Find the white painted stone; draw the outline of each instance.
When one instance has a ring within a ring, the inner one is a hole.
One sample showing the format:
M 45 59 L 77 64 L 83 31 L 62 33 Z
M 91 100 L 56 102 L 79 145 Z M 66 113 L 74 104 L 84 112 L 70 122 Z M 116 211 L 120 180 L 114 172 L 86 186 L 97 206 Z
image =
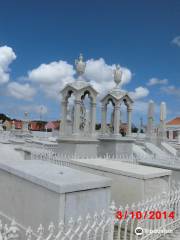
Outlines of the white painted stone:
M 41 223 L 45 225 L 51 221 L 57 223 L 61 219 L 66 222 L 71 217 L 85 216 L 88 212 L 93 213 L 97 210 L 99 212 L 108 207 L 110 200 L 110 190 L 111 180 L 107 178 L 84 172 L 69 168 L 56 165 L 41 161 L 22 161 L 24 160 L 4 161 L 0 160 L 0 192 L 2 197 L 0 199 L 0 207 L 7 216 L 14 217 L 20 223 L 26 226 L 30 225 L 36 228 Z
M 116 156 L 123 155 L 123 154 L 127 156 L 132 156 L 133 150 L 133 144 L 135 140 L 131 138 L 125 137 L 115 136 L 111 136 L 101 135 L 99 138 L 100 141 L 98 151 L 98 155 L 101 156 L 107 155 L 107 154 L 111 156 Z
M 83 170 L 103 176 L 108 177 L 112 179 L 112 186 L 111 190 L 112 194 L 112 199 L 116 201 L 116 203 L 123 205 L 130 204 L 137 202 L 141 200 L 158 194 L 164 191 L 169 191 L 169 187 L 170 181 L 171 171 L 157 168 L 138 165 L 109 160 L 103 159 L 79 159 L 72 162 L 72 167 Z
M 60 152 L 62 154 L 75 155 L 83 157 L 95 157 L 97 156 L 98 148 L 98 140 L 90 138 L 88 138 L 82 137 L 84 138 L 76 137 L 75 136 L 70 138 L 66 137 L 60 139 L 59 137 L 58 141 L 59 145 L 58 146 L 58 152 Z

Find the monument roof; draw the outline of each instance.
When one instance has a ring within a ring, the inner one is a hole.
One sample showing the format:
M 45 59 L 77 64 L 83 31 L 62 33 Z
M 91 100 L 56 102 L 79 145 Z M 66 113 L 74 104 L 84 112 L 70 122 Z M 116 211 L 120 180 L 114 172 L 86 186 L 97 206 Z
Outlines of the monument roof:
M 75 81 L 71 83 L 66 84 L 66 86 L 60 91 L 63 92 L 67 89 L 70 88 L 71 88 L 76 91 L 78 91 L 84 89 L 90 88 L 92 90 L 97 94 L 98 93 L 90 83 L 84 80 L 78 80 L 76 81 Z
M 78 90 L 81 89 L 85 88 L 86 87 L 90 87 L 88 86 L 92 87 L 91 84 L 85 81 L 81 80 L 82 81 L 75 81 L 66 85 L 68 86 L 68 85 Z
M 0 169 L 19 177 L 58 193 L 64 193 L 80 191 L 98 188 L 107 187 L 111 186 L 111 179 L 104 177 L 85 172 L 74 169 L 68 167 L 60 166 L 54 164 L 39 160 L 33 160 L 29 161 L 21 160 L 8 160 L 4 159 L 0 161 Z
M 119 100 L 125 97 L 127 97 L 132 103 L 133 101 L 130 97 L 128 93 L 128 92 L 115 88 L 107 92 L 107 94 L 100 100 L 102 101 L 108 97 L 108 96 L 113 98 L 117 100 Z

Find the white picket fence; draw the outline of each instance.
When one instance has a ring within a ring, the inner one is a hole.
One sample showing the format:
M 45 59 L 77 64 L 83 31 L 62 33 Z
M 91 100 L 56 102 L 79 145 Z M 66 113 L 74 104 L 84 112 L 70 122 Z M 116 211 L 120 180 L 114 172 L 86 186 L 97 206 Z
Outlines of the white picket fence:
M 147 157 L 148 156 L 139 155 L 137 158 L 137 162 L 138 162 L 142 164 L 144 163 L 145 164 L 152 165 L 150 164 L 155 165 L 156 165 L 168 168 L 168 167 L 171 168 L 178 169 L 179 171 L 180 167 L 180 157 L 174 156 L 168 156 L 164 157 L 156 156 L 151 155 Z
M 84 156 L 76 154 L 64 154 L 58 153 L 53 147 L 52 149 L 48 148 L 49 149 L 46 148 L 42 149 L 30 149 L 31 153 L 31 158 L 32 160 L 36 160 L 37 159 L 47 161 L 58 164 L 59 165 L 63 165 L 69 162 L 70 164 L 70 160 L 74 161 L 77 159 L 91 159 L 91 157 L 89 156 L 84 155 Z M 97 160 L 104 159 L 118 161 L 130 163 L 135 164 L 137 164 L 137 158 L 132 155 L 121 154 L 117 155 L 111 155 L 107 154 L 101 157 L 99 156 L 92 156 L 93 159 L 99 159 Z
M 96 156 L 95 158 L 94 156 L 91 158 L 99 160 L 104 159 L 118 161 L 133 164 L 143 164 L 154 165 L 158 164 L 160 166 L 169 168 L 167 167 L 178 169 L 180 169 L 180 158 L 178 157 L 172 156 L 162 157 L 152 156 L 150 155 L 149 157 L 142 155 L 137 156 L 131 155 L 131 156 L 123 154 L 114 156 L 107 154 L 101 157 Z M 31 148 L 31 159 L 33 160 L 37 159 L 46 161 L 54 163 L 59 165 L 70 166 L 75 161 L 79 159 L 89 159 L 92 157 L 72 154 L 62 154 L 58 153 L 55 149 L 48 149 L 44 148 L 43 150 L 41 149 L 35 149 L 34 147 L 33 151 Z
M 12 220 L 11 224 L 8 225 L 5 220 L 0 222 L 0 240 L 22 240 L 20 239 L 28 240 L 140 240 L 151 240 L 164 239 L 163 237 L 170 233 L 171 240 L 173 240 L 173 233 L 175 230 L 180 228 L 180 187 L 176 186 L 172 192 L 162 194 L 130 206 L 122 207 L 123 206 L 116 207 L 114 201 L 111 205 L 109 210 L 104 211 L 100 214 L 95 213 L 94 217 L 88 214 L 85 219 L 81 218 L 75 219 L 70 218 L 66 225 L 62 220 L 57 227 L 56 227 L 52 221 L 47 228 L 40 224 L 36 232 L 30 227 L 26 228 Z M 149 212 L 151 211 L 166 212 L 168 217 L 169 212 L 174 212 L 174 219 L 167 217 L 167 218 L 163 217 L 159 219 L 149 219 Z M 132 218 L 132 211 L 137 217 L 136 213 L 141 213 L 142 217 L 139 219 L 136 217 Z M 141 236 L 136 235 L 137 228 L 142 229 Z M 122 212 L 122 218 L 117 219 L 117 212 Z

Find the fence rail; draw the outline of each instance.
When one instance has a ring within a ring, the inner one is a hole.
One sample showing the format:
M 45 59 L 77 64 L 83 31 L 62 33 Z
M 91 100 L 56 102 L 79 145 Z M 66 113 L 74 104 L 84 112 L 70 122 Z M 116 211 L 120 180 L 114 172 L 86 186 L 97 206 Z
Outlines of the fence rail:
M 37 231 L 33 231 L 31 227 L 26 228 L 19 225 L 13 220 L 9 226 L 0 221 L 0 240 L 22 240 L 20 239 L 28 240 L 138 240 L 156 240 L 165 237 L 170 232 L 174 232 L 175 230 L 180 228 L 180 187 L 176 184 L 173 191 L 159 195 L 136 204 L 128 205 L 123 208 L 122 206 L 117 207 L 113 201 L 110 208 L 100 214 L 95 213 L 93 217 L 88 214 L 86 218 L 71 219 L 71 217 L 66 225 L 62 220 L 56 228 L 52 221 L 47 228 L 40 224 Z M 174 212 L 173 218 L 167 217 L 151 219 L 143 214 L 148 213 L 151 211 L 164 212 L 169 213 Z M 140 213 L 144 216 L 140 218 L 136 217 L 132 217 L 132 212 Z M 137 229 L 142 229 L 141 236 L 136 235 Z

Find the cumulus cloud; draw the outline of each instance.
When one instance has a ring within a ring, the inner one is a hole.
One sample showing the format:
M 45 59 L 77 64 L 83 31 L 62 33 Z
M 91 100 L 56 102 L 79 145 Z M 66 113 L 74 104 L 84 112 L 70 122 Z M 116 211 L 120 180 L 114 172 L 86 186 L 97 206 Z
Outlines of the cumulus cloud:
M 48 64 L 42 64 L 38 67 L 28 72 L 28 79 L 33 82 L 39 84 L 40 88 L 45 92 L 47 96 L 53 98 L 57 98 L 58 96 L 59 91 L 65 86 L 65 84 L 69 83 L 73 81 L 73 76 L 75 72 L 72 65 L 69 64 L 65 61 L 61 61 L 61 60 L 57 62 L 55 61 Z
M 28 84 L 29 83 L 23 84 L 21 84 L 17 82 L 12 82 L 8 84 L 7 89 L 8 95 L 9 95 L 18 99 L 29 100 L 31 100 L 35 94 L 36 92 L 37 91 Z
M 172 41 L 172 43 L 179 47 L 180 47 L 180 36 L 176 36 Z
M 55 61 L 48 64 L 41 64 L 38 68 L 34 69 L 33 70 L 28 72 L 28 78 L 33 81 L 36 82 L 44 84 L 53 84 L 58 82 L 59 81 L 62 83 L 67 83 L 67 79 L 68 79 L 76 72 L 73 70 L 73 66 L 64 61 L 59 60 L 61 61 L 55 62 Z
M 162 91 L 170 95 L 174 95 L 175 96 L 180 97 L 180 88 L 178 88 L 172 85 L 169 86 L 165 87 L 162 87 L 161 89 Z
M 153 78 L 149 79 L 149 80 L 147 84 L 148 86 L 159 85 L 164 85 L 168 83 L 168 79 L 160 79 L 156 78 Z
M 1 46 L 0 49 L 0 84 L 3 84 L 8 82 L 10 78 L 9 73 L 10 71 L 9 66 L 13 61 L 14 60 L 16 59 L 16 56 L 12 48 L 7 46 Z
M 113 70 L 115 69 L 115 65 L 108 65 L 103 58 L 101 58 L 97 60 L 92 59 L 88 60 L 87 63 L 86 67 L 85 76 L 90 82 L 97 90 L 100 93 L 102 93 L 112 88 L 115 84 L 113 78 Z M 128 83 L 131 81 L 132 75 L 131 71 L 128 68 L 124 67 L 121 66 L 122 72 L 123 72 L 122 76 L 122 80 L 121 85 L 123 85 Z
M 149 90 L 148 89 L 141 86 L 136 88 L 135 89 L 133 92 L 129 92 L 130 96 L 135 100 L 142 98 L 143 98 L 149 95 Z
M 133 105 L 133 111 L 135 112 L 139 112 L 143 114 L 146 114 L 147 112 L 148 106 L 148 102 L 140 101 L 135 101 Z
M 52 62 L 48 64 L 42 64 L 38 67 L 28 72 L 28 79 L 33 82 L 39 84 L 41 88 L 45 92 L 47 96 L 57 98 L 59 91 L 63 88 L 65 84 L 69 83 L 75 80 L 74 77 L 75 71 L 73 68 L 73 66 L 64 61 L 61 60 L 57 62 Z M 103 58 L 97 60 L 91 59 L 86 62 L 86 70 L 84 75 L 85 79 L 91 83 L 98 92 L 103 93 L 107 90 L 111 89 L 115 85 L 113 79 L 113 70 L 115 67 L 115 65 L 108 65 Z M 121 67 L 123 72 L 122 81 L 122 85 L 131 81 L 132 75 L 131 71 L 125 67 Z

